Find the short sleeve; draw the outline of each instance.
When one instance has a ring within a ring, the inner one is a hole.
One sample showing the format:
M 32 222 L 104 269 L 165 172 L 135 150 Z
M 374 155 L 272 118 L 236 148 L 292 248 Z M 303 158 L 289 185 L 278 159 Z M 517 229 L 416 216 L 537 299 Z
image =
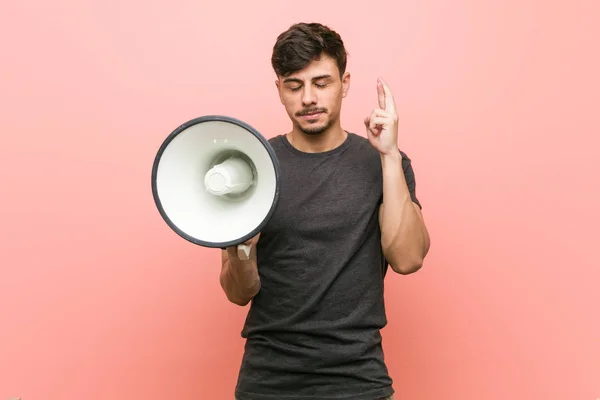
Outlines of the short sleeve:
M 422 206 L 416 195 L 416 181 L 413 167 L 412 166 L 411 160 L 403 151 L 399 150 L 402 156 L 402 165 L 405 177 L 406 182 L 409 190 L 412 201 L 418 205 L 422 210 Z

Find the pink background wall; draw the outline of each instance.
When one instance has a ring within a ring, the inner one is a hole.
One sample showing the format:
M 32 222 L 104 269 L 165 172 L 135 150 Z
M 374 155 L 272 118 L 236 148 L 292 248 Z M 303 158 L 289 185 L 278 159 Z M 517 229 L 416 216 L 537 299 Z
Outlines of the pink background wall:
M 402 120 L 400 146 L 413 158 L 420 196 L 432 238 L 432 248 L 424 269 L 411 277 L 387 276 L 387 300 L 390 324 L 384 331 L 387 359 L 401 399 L 537 399 L 592 400 L 600 397 L 600 210 L 600 169 L 594 160 L 600 143 L 598 25 L 600 7 L 594 1 L 490 0 L 345 2 L 289 2 L 265 0 L 251 2 L 149 1 L 35 1 L 3 3 L 0 27 L 0 130 L 2 137 L 0 164 L 0 399 L 21 395 L 23 400 L 190 399 L 231 399 L 243 344 L 239 336 L 246 310 L 228 303 L 219 286 L 219 252 L 196 247 L 176 236 L 158 216 L 150 191 L 150 167 L 159 144 L 179 123 L 203 114 L 222 113 L 246 120 L 269 137 L 288 129 L 288 120 L 277 98 L 269 58 L 276 35 L 297 20 L 319 20 L 340 31 L 350 51 L 349 68 L 354 78 L 343 116 L 345 127 L 363 135 L 362 120 L 376 103 L 376 76 L 383 75 L 394 92 Z

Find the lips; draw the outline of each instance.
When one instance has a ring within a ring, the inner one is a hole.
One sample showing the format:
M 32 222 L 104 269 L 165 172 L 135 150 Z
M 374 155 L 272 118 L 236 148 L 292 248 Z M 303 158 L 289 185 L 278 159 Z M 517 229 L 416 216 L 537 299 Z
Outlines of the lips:
M 306 113 L 301 115 L 302 118 L 307 119 L 312 119 L 317 117 L 321 115 L 323 113 L 320 111 L 314 111 L 316 112 Z

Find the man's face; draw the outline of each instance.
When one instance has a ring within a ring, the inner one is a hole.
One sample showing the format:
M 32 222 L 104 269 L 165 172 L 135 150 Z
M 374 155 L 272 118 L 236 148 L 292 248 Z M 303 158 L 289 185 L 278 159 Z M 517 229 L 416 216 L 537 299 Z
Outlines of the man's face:
M 276 83 L 279 93 L 280 99 L 295 127 L 304 133 L 314 135 L 322 133 L 339 120 L 342 100 L 346 95 L 349 87 L 350 77 L 347 72 L 341 78 L 335 60 L 324 55 L 320 60 L 313 61 L 303 69 L 286 77 L 279 77 Z

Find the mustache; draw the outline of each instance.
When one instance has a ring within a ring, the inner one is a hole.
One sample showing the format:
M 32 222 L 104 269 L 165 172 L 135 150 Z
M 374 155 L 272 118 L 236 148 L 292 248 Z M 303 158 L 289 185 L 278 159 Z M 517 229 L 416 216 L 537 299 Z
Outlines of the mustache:
M 327 113 L 327 109 L 325 108 L 312 108 L 308 109 L 305 109 L 300 111 L 296 113 L 296 116 L 301 116 L 317 112 Z

